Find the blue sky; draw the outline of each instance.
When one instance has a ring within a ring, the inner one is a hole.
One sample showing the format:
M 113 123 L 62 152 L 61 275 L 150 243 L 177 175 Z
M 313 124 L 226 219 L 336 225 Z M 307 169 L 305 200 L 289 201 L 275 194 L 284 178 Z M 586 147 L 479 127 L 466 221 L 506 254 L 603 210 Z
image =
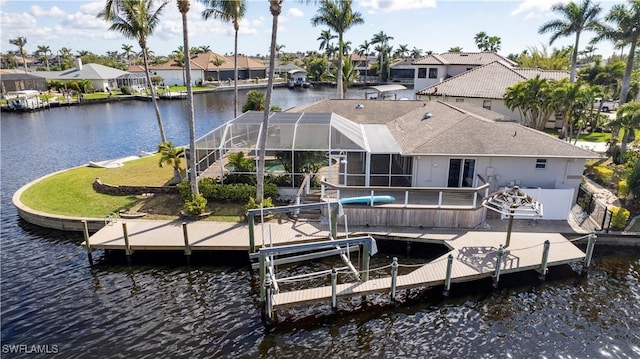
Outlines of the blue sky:
M 544 22 L 558 17 L 549 10 L 559 0 L 490 1 L 391 0 L 354 0 L 354 10 L 362 13 L 365 23 L 351 28 L 345 35 L 345 40 L 351 42 L 354 48 L 381 31 L 393 37 L 391 44 L 395 47 L 401 44 L 441 53 L 455 46 L 461 46 L 464 51 L 478 51 L 473 39 L 476 33 L 483 31 L 492 36 L 499 36 L 502 40 L 501 54 L 518 53 L 527 48 L 548 45 L 549 35 L 538 35 L 538 29 Z M 103 55 L 108 51 L 120 51 L 123 44 L 131 44 L 138 51 L 138 44 L 106 29 L 109 25 L 95 16 L 104 7 L 104 1 L 51 0 L 47 1 L 0 0 L 0 52 L 16 49 L 8 40 L 20 36 L 27 37 L 26 50 L 31 53 L 40 45 L 48 45 L 54 51 L 66 46 L 74 51 L 84 50 Z M 315 7 L 301 1 L 285 0 L 282 13 L 279 19 L 278 43 L 284 45 L 287 52 L 318 50 L 319 44 L 318 38 L 324 27 L 312 27 L 310 19 L 316 12 Z M 251 55 L 266 54 L 270 43 L 271 19 L 267 0 L 249 0 L 247 7 L 247 14 L 240 27 L 239 52 Z M 223 54 L 233 52 L 233 26 L 212 19 L 204 21 L 201 16 L 203 5 L 196 0 L 192 0 L 189 18 L 190 46 L 208 45 L 213 51 Z M 174 0 L 165 9 L 161 22 L 149 42 L 150 49 L 157 55 L 167 55 L 182 44 L 182 23 Z M 607 57 L 613 52 L 611 43 L 603 42 L 596 45 L 598 53 Z M 600 1 L 603 17 L 613 5 L 622 1 Z M 574 41 L 574 37 L 558 39 L 553 46 L 571 45 Z M 585 33 L 579 47 L 584 48 L 593 34 Z

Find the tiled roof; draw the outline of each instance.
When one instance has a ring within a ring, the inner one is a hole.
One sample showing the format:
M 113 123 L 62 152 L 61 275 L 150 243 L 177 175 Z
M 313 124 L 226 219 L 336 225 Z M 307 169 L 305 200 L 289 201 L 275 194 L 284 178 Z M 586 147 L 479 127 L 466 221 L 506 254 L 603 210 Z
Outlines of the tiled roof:
M 445 81 L 427 87 L 417 92 L 418 95 L 439 96 L 447 96 L 473 98 L 502 99 L 506 89 L 515 84 L 521 82 L 539 75 L 543 78 L 558 80 L 569 76 L 567 71 L 552 71 L 536 69 L 525 69 L 513 68 L 504 64 L 502 61 L 496 61 L 491 63 L 469 70 L 445 80 Z
M 218 67 L 213 65 L 212 61 L 220 57 L 225 62 L 220 66 L 220 70 L 230 70 L 234 69 L 234 56 L 224 56 L 213 52 L 191 55 L 191 63 L 192 69 L 199 69 L 209 71 L 217 71 Z M 262 62 L 246 56 L 238 56 L 238 67 L 240 70 L 249 68 L 253 70 L 264 69 L 268 67 Z M 175 60 L 171 60 L 161 65 L 150 65 L 149 70 L 174 70 L 181 67 L 176 66 Z M 128 67 L 127 71 L 132 72 L 144 72 L 144 67 L 139 65 L 137 65 Z
M 414 65 L 473 65 L 478 66 L 490 63 L 496 61 L 502 61 L 512 66 L 517 66 L 516 63 L 494 52 L 448 52 L 446 53 L 429 55 L 413 62 Z
M 315 103 L 296 107 L 287 112 L 333 112 L 354 122 L 365 125 L 372 124 L 386 125 L 405 155 L 449 155 L 566 158 L 598 158 L 597 154 L 575 146 L 539 131 L 511 122 L 500 121 L 504 117 L 477 106 L 466 104 L 460 106 L 436 100 L 430 101 L 341 100 L 327 100 Z M 363 108 L 355 108 L 360 103 Z

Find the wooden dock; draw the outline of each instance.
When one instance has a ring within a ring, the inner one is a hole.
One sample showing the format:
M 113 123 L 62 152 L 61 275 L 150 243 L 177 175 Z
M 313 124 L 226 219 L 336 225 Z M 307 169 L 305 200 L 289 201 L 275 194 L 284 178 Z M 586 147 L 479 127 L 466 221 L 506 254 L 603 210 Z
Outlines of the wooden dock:
M 500 246 L 505 241 L 506 233 L 477 231 L 479 232 L 467 232 L 458 236 L 454 235 L 441 241 L 452 250 L 451 251 L 405 275 L 397 275 L 396 289 L 404 289 L 416 287 L 430 287 L 445 284 L 449 254 L 453 257 L 451 283 L 470 281 L 493 276 L 496 271 L 497 254 Z M 512 233 L 510 246 L 504 250 L 501 262 L 501 273 L 504 274 L 529 270 L 540 270 L 542 266 L 544 242 L 548 240 L 550 244 L 546 266 L 553 266 L 585 260 L 585 253 L 560 234 L 554 233 L 529 233 L 519 232 Z M 306 303 L 331 300 L 333 293 L 332 285 L 272 294 L 272 308 L 292 306 Z M 336 297 L 348 297 L 383 292 L 391 292 L 391 277 L 387 277 L 361 282 L 337 284 L 336 289 Z M 416 239 L 425 236 L 408 233 L 392 233 L 393 236 L 412 238 Z

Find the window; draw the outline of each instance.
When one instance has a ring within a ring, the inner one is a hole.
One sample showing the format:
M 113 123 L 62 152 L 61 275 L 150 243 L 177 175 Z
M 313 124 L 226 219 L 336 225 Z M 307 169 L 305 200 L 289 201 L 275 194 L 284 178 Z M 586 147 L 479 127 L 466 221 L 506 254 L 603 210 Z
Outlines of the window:
M 456 101 L 454 102 L 464 102 L 464 98 L 456 98 Z
M 424 68 L 418 68 L 418 78 L 426 78 L 426 70 L 428 69 Z
M 536 163 L 535 168 L 538 169 L 546 169 L 547 164 L 547 160 L 545 159 L 536 159 Z
M 436 68 L 429 68 L 429 77 L 430 79 L 434 79 L 437 78 L 438 74 L 438 69 Z
M 491 100 L 483 100 L 483 108 L 488 109 L 486 110 L 491 110 Z
M 447 186 L 450 187 L 473 187 L 473 180 L 475 172 L 475 159 L 471 159 L 451 158 L 449 164 L 449 170 Z

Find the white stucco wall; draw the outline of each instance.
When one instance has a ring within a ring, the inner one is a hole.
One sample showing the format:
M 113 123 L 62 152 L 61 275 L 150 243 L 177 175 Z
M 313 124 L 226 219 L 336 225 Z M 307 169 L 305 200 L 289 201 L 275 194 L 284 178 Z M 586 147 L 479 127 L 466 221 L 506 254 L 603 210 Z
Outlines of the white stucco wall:
M 184 85 L 183 69 L 179 68 L 174 69 L 176 70 L 153 70 L 152 76 L 156 75 L 162 77 L 165 85 L 169 86 L 173 86 L 177 85 L 180 86 Z M 191 69 L 191 73 L 192 85 L 194 85 L 198 82 L 204 80 L 204 75 L 203 71 Z

